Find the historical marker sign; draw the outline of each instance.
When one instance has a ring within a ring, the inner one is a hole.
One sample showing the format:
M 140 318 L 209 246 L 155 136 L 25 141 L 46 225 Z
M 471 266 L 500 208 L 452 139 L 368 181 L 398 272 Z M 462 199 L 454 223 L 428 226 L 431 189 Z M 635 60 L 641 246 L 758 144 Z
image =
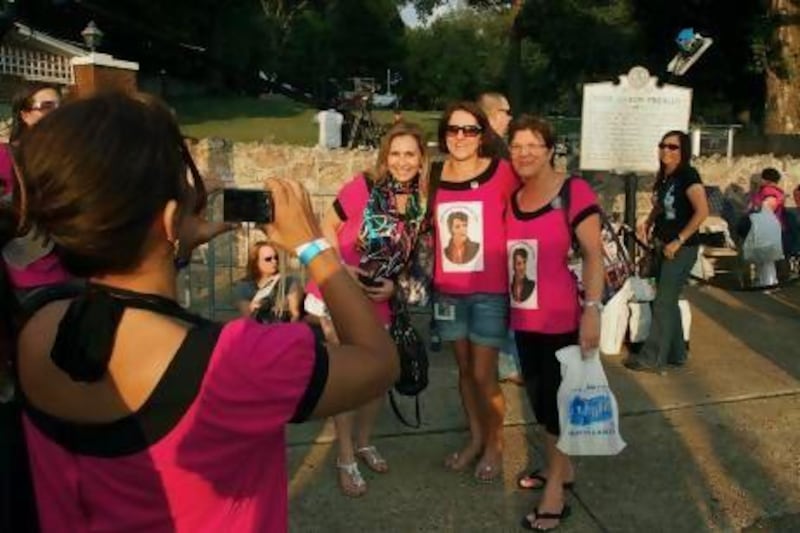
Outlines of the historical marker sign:
M 585 84 L 583 97 L 580 154 L 580 168 L 584 170 L 600 170 L 624 172 L 652 172 L 658 169 L 657 145 L 663 134 L 670 130 L 687 131 L 691 112 L 692 89 L 671 85 L 657 86 L 657 78 L 652 76 L 644 67 L 637 66 L 631 69 L 627 75 L 621 75 L 619 83 L 609 82 Z

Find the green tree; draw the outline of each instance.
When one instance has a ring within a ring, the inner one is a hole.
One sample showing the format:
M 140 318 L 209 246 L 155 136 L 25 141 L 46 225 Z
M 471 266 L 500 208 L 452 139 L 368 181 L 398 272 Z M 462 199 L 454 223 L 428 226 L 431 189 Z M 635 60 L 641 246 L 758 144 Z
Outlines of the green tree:
M 501 13 L 488 16 L 483 13 L 462 11 L 440 18 L 429 26 L 411 30 L 408 34 L 408 54 L 406 62 L 407 86 L 414 89 L 404 96 L 405 101 L 424 107 L 440 108 L 450 101 L 459 99 L 472 98 L 484 90 L 494 90 L 503 85 L 505 60 L 508 50 L 507 41 L 508 13 Z

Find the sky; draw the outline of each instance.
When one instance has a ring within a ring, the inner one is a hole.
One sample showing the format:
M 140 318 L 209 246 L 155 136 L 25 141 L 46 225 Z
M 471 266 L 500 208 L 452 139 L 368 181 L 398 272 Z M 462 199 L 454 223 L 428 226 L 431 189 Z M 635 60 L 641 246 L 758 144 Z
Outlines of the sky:
M 407 26 L 414 27 L 421 25 L 421 23 L 413 6 L 409 4 L 402 8 L 400 12 L 401 17 Z M 436 8 L 432 16 L 427 22 L 459 6 L 461 0 L 448 0 L 448 4 Z

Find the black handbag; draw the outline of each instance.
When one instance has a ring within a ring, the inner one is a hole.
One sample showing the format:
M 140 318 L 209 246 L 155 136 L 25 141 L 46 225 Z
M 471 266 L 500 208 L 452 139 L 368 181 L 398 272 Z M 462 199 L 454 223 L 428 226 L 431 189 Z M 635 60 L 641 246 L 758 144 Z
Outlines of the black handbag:
M 412 326 L 407 307 L 400 300 L 392 299 L 392 321 L 389 331 L 397 349 L 400 361 L 400 376 L 394 385 L 394 389 L 389 391 L 390 403 L 393 410 L 400 422 L 409 427 L 417 428 L 421 426 L 419 394 L 427 388 L 429 363 L 426 347 L 418 333 Z M 400 395 L 415 397 L 416 424 L 407 421 L 398 408 L 394 392 Z

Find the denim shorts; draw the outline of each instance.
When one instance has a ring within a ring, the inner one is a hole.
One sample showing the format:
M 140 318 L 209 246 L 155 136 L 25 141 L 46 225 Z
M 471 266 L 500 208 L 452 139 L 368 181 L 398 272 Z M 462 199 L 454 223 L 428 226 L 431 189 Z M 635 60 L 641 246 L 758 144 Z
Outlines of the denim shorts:
M 501 349 L 507 344 L 509 304 L 507 294 L 478 293 L 466 295 L 457 295 L 437 293 L 434 296 L 434 317 L 439 335 L 443 341 L 453 341 L 466 339 L 475 344 Z

